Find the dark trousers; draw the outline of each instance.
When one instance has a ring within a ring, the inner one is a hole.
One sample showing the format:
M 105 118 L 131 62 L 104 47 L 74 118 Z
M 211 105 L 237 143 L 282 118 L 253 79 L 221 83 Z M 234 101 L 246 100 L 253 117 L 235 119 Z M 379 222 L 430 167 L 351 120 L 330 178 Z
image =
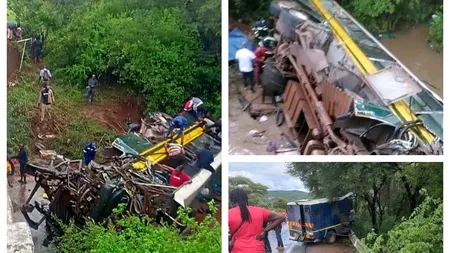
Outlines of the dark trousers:
M 271 253 L 272 251 L 269 239 L 268 240 L 268 235 L 266 232 L 266 235 L 264 239 L 264 243 L 265 253 Z
M 94 89 L 92 88 L 88 88 L 88 103 L 91 103 L 93 100 L 94 93 Z
M 278 247 L 284 247 L 281 235 L 281 229 L 275 229 L 275 232 L 277 240 Z
M 25 163 L 20 163 L 20 174 L 21 178 L 25 178 L 25 174 L 26 176 L 25 171 Z
M 244 84 L 245 87 L 250 87 L 251 90 L 254 91 L 254 71 L 250 71 L 252 72 L 242 72 L 241 71 Z

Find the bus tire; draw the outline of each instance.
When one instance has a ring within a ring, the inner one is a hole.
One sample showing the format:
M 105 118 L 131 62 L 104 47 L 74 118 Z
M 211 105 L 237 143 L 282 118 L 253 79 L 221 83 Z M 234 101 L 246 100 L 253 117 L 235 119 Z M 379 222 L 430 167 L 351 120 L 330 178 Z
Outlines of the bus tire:
M 285 77 L 283 75 L 275 66 L 275 65 L 274 61 L 269 61 L 265 66 L 261 78 L 262 87 L 265 95 L 270 96 L 275 96 L 282 95 L 284 91 L 287 81 Z
M 327 244 L 331 244 L 335 243 L 336 239 L 336 235 L 335 231 L 331 230 L 329 231 L 328 231 L 326 236 L 325 241 Z

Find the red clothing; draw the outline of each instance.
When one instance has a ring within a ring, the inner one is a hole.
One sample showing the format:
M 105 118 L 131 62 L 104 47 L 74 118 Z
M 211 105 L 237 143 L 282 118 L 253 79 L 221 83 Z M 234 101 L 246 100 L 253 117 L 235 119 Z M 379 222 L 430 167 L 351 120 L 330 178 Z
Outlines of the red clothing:
M 263 208 L 248 206 L 249 211 L 251 218 L 251 223 L 245 222 L 239 230 L 234 234 L 235 242 L 231 253 L 264 253 L 264 241 L 255 240 L 256 235 L 261 234 L 263 227 L 263 222 L 267 220 L 271 212 L 268 210 Z M 231 234 L 238 228 L 242 221 L 239 207 L 236 207 L 229 210 L 229 230 Z
M 186 111 L 190 111 L 192 109 L 193 105 L 193 100 L 191 99 L 187 101 L 184 106 L 184 110 Z
M 260 79 L 260 75 L 262 71 L 262 62 L 265 56 L 266 51 L 267 53 L 267 48 L 263 47 L 259 47 L 255 50 L 254 54 L 256 58 L 255 61 L 255 69 L 254 71 L 256 83 L 260 84 L 261 80 Z
M 169 182 L 170 185 L 178 188 L 179 187 L 184 183 L 191 180 L 191 178 L 186 174 L 182 171 L 177 176 L 177 172 L 174 168 L 174 170 L 172 170 Z

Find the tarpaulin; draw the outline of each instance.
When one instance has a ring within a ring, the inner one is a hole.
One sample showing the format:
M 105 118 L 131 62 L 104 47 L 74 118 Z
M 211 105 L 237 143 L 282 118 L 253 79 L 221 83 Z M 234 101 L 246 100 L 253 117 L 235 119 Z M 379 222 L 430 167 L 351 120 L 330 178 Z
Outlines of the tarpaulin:
M 247 38 L 245 34 L 241 32 L 238 28 L 234 28 L 229 34 L 229 61 L 234 61 L 236 52 L 240 49 L 242 44 L 246 43 L 248 49 L 254 52 L 256 48 L 254 44 Z

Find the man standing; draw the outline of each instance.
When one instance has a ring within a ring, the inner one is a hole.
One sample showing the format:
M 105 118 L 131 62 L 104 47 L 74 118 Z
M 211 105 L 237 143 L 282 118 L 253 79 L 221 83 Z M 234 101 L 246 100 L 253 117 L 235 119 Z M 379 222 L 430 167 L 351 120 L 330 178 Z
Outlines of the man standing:
M 281 223 L 275 230 L 276 237 L 277 241 L 277 249 L 278 251 L 282 251 L 284 250 L 284 246 L 283 241 L 281 236 L 282 226 L 283 223 Z
M 33 62 L 36 63 L 40 63 L 41 61 L 42 43 L 40 40 L 40 37 L 35 33 L 31 43 L 32 57 Z
M 259 47 L 255 50 L 254 54 L 256 58 L 255 59 L 255 81 L 259 86 L 261 83 L 260 76 L 262 71 L 262 67 L 264 63 L 265 55 L 267 51 L 267 49 L 263 44 L 261 41 L 259 44 Z
M 26 183 L 25 165 L 27 164 L 28 160 L 28 153 L 24 145 L 22 144 L 20 144 L 19 148 L 19 152 L 17 156 L 17 158 L 20 164 L 20 179 L 18 182 L 22 184 L 26 184 L 27 182 Z
M 184 113 L 179 113 L 181 114 L 176 117 L 170 122 L 168 131 L 166 135 L 166 139 L 167 138 L 170 136 L 172 139 L 173 135 L 172 131 L 176 128 L 179 128 L 178 135 L 181 135 L 181 145 L 183 145 L 184 137 L 184 129 L 187 127 L 188 123 L 187 119 L 184 117 Z
M 243 43 L 241 47 L 241 49 L 236 52 L 235 58 L 238 62 L 240 72 L 241 72 L 245 88 L 247 88 L 250 86 L 251 91 L 255 92 L 254 91 L 254 82 L 253 78 L 254 74 L 253 61 L 256 58 L 253 52 L 248 49 L 245 43 Z
M 49 109 L 50 111 L 51 106 L 55 101 L 54 97 L 53 92 L 50 88 L 48 84 L 44 83 L 44 84 L 41 90 L 40 89 L 38 104 L 41 108 L 41 123 L 43 123 L 45 118 L 45 114 L 48 114 L 49 119 L 50 118 L 50 114 Z
M 40 72 L 39 79 L 41 83 L 45 82 L 49 82 L 52 77 L 50 70 L 46 67 L 48 66 L 44 66 L 44 68 L 40 70 Z
M 97 150 L 95 142 L 91 141 L 85 146 L 85 147 L 83 150 L 85 162 L 86 167 L 87 166 L 94 160 L 96 153 Z
M 95 74 L 92 74 L 92 76 L 88 81 L 88 87 L 87 85 L 88 93 L 88 103 L 91 103 L 93 99 L 94 94 L 94 90 L 98 85 L 98 81 Z

